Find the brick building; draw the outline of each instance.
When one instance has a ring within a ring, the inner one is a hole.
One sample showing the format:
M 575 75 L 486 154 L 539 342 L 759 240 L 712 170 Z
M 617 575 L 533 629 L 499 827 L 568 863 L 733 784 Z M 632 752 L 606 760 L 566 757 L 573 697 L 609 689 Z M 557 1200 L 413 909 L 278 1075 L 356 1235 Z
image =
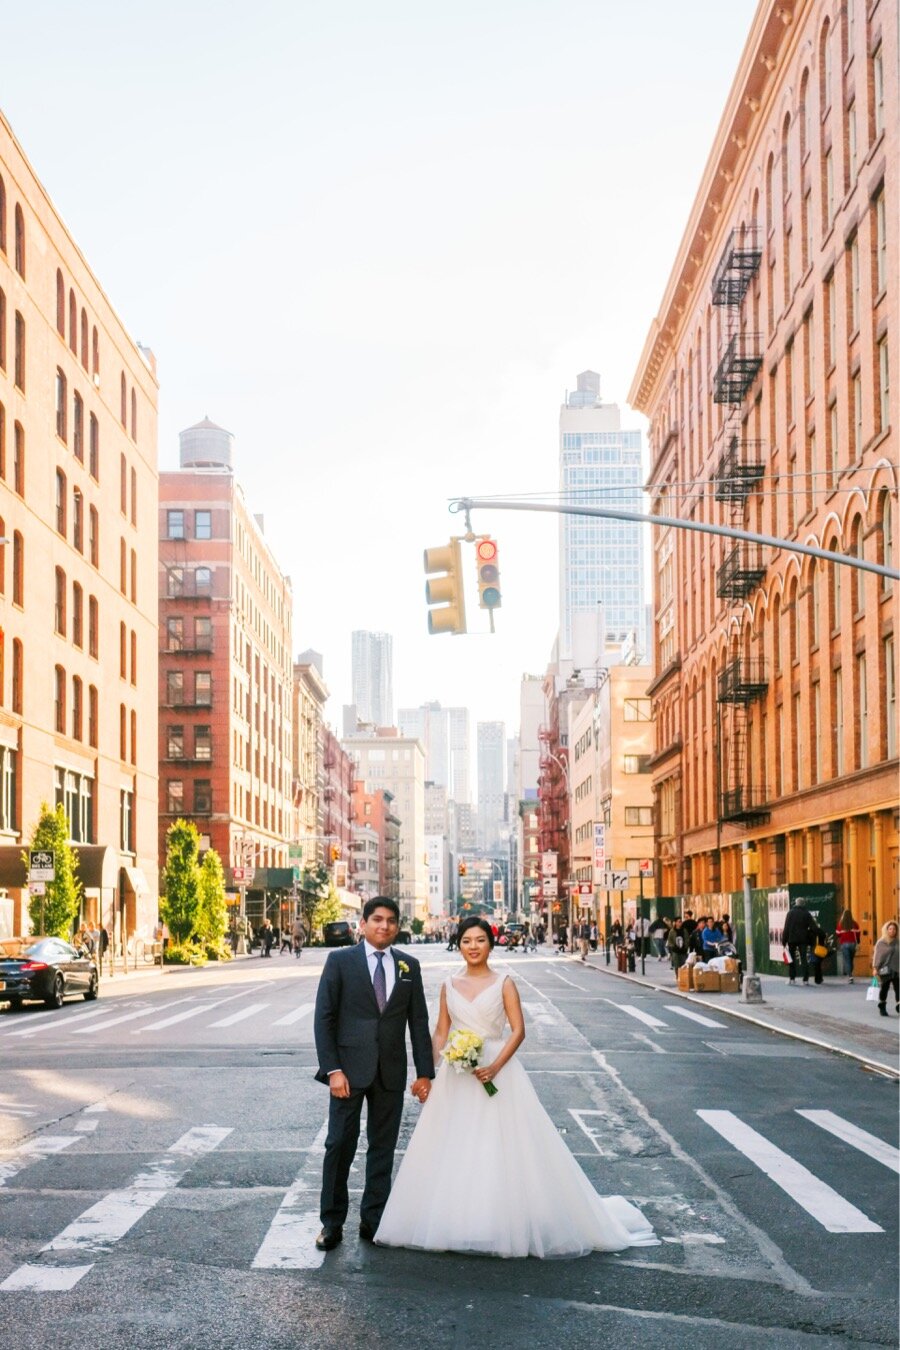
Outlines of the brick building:
M 317 653 L 307 649 L 293 665 L 293 722 L 292 755 L 294 826 L 292 838 L 297 840 L 297 865 L 310 866 L 325 860 L 324 827 L 324 710 L 329 694 L 322 673 L 322 657 Z
M 900 168 L 897 7 L 890 4 L 809 0 L 789 6 L 765 0 L 757 11 L 661 306 L 646 343 L 628 399 L 650 418 L 651 489 L 657 513 L 735 526 L 897 566 L 898 410 L 898 175 Z M 654 531 L 655 676 L 650 686 L 657 732 L 653 764 L 660 890 L 668 894 L 712 895 L 741 888 L 741 841 L 757 841 L 761 887 L 805 882 L 830 884 L 863 925 L 862 965 L 880 923 L 895 914 L 898 883 L 896 582 L 790 553 L 662 527 Z
M 83 918 L 105 924 L 117 950 L 137 932 L 149 933 L 157 913 L 156 813 L 157 799 L 156 597 L 157 387 L 153 357 L 129 336 L 4 119 L 0 115 L 0 537 L 0 887 L 0 933 L 28 931 L 24 869 L 20 857 L 44 802 L 64 804 L 85 890 Z
M 251 868 L 246 911 L 254 919 L 292 884 L 288 863 L 292 797 L 292 593 L 289 579 L 282 573 L 232 471 L 232 436 L 206 420 L 180 434 L 180 470 L 161 473 L 159 497 L 159 763 L 159 852 L 164 862 L 166 829 L 178 817 L 190 818 L 222 859 L 228 882 L 234 867 Z

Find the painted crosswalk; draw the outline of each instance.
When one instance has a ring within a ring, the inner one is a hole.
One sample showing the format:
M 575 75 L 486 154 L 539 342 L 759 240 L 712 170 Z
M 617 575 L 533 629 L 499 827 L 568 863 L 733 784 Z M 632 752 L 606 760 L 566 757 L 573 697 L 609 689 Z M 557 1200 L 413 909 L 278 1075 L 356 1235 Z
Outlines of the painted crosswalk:
M 611 999 L 603 1000 L 630 1016 L 655 1030 L 663 1030 L 668 1029 L 668 1024 L 642 1009 L 632 1004 L 619 1003 Z
M 268 1033 L 281 1028 L 299 1028 L 308 1018 L 311 1027 L 314 1002 L 305 1002 L 290 1008 L 279 1017 L 271 1017 L 271 1002 L 251 1002 L 224 1016 L 215 1015 L 224 1005 L 238 1003 L 257 990 L 245 989 L 221 998 L 200 997 L 193 995 L 160 1003 L 117 1002 L 83 1011 L 17 1013 L 13 1022 L 0 1030 L 0 1037 L 10 1040 L 79 1036 L 103 1037 L 107 1030 L 122 1028 L 123 1033 L 143 1037 L 167 1031 L 173 1027 L 192 1023 L 199 1031 L 228 1029 L 233 1026 L 258 1020 Z M 0 1100 L 0 1115 L 5 1108 Z
M 852 1124 L 829 1110 L 798 1109 L 797 1114 L 812 1122 L 900 1175 L 900 1150 L 894 1148 L 870 1133 Z

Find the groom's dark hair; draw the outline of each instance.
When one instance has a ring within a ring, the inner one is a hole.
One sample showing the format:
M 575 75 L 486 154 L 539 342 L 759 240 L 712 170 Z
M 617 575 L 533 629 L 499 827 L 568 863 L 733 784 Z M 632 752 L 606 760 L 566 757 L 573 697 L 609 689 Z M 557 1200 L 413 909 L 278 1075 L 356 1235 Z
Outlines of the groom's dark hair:
M 377 896 L 371 898 L 365 902 L 362 912 L 362 917 L 363 921 L 367 921 L 375 910 L 379 908 L 385 908 L 391 911 L 399 924 L 400 920 L 400 911 L 398 903 L 395 899 L 388 897 Z

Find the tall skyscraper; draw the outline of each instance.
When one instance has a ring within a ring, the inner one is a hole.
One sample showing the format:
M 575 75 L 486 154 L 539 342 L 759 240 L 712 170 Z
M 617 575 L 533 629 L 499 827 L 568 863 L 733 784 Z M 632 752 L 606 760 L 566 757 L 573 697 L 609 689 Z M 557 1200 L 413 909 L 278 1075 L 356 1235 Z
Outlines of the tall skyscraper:
M 470 762 L 470 714 L 467 708 L 443 708 L 439 702 L 432 702 L 413 708 L 401 708 L 398 712 L 398 727 L 402 735 L 415 737 L 422 742 L 426 753 L 426 775 L 428 780 L 446 788 L 448 797 L 454 801 L 468 803 L 471 799 Z
M 477 723 L 478 799 L 478 826 L 479 846 L 486 851 L 494 848 L 499 842 L 505 811 L 506 745 L 505 723 L 497 721 Z
M 393 725 L 392 646 L 392 635 L 385 633 L 356 630 L 352 634 L 352 696 L 360 722 L 386 727 Z
M 573 657 L 579 617 L 595 619 L 600 604 L 607 646 L 619 647 L 634 636 L 639 652 L 647 651 L 645 590 L 641 524 L 575 516 L 561 516 L 559 530 L 560 560 L 560 657 Z M 559 488 L 564 501 L 586 505 L 601 504 L 637 511 L 642 509 L 641 432 L 622 430 L 618 405 L 601 403 L 599 374 L 590 370 L 577 375 L 577 390 L 569 393 L 560 413 L 559 452 Z

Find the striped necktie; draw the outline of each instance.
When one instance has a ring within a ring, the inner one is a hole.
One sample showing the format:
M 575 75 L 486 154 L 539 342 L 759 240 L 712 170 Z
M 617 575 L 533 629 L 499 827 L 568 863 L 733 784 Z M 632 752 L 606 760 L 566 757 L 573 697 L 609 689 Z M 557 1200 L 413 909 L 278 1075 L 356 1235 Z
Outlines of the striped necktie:
M 373 978 L 373 987 L 379 1012 L 383 1012 L 387 1001 L 386 984 L 386 976 L 384 968 L 384 952 L 375 952 L 377 963 Z

